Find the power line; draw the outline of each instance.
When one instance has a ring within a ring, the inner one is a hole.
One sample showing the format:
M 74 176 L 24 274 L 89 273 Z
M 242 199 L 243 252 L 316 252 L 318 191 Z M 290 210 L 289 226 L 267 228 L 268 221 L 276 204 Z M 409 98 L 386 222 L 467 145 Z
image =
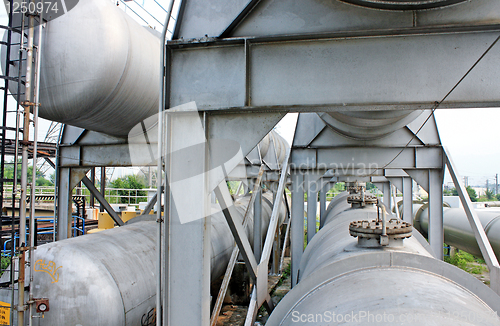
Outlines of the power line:
M 476 61 L 471 67 L 439 102 L 435 102 L 434 106 L 432 107 L 429 115 L 419 128 L 407 143 L 394 158 L 381 168 L 376 170 L 384 169 L 396 160 L 415 138 L 429 120 L 433 115 L 436 109 L 443 103 L 468 75 L 486 55 L 496 44 L 500 39 L 500 34 L 495 40 L 481 56 Z

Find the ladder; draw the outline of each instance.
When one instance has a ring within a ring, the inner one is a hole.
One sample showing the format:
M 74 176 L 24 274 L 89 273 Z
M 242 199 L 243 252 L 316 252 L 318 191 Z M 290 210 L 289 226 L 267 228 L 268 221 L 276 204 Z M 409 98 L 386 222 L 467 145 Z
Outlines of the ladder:
M 34 198 L 36 174 L 37 148 L 38 94 L 40 63 L 40 49 L 42 30 L 44 21 L 36 12 L 16 13 L 9 11 L 8 16 L 8 25 L 0 27 L 5 33 L 4 40 L 0 42 L 1 52 L 5 54 L 0 77 L 4 84 L 0 88 L 3 99 L 0 150 L 0 242 L 9 244 L 1 253 L 2 263 L 0 267 L 0 273 L 8 272 L 0 284 L 0 288 L 11 290 L 10 303 L 0 303 L 0 315 L 3 324 L 13 325 L 17 315 L 18 325 L 23 325 L 25 311 L 29 311 L 30 325 L 33 312 L 33 305 L 26 302 L 33 302 L 32 291 L 29 280 L 25 283 L 25 271 L 27 267 L 33 268 L 34 232 L 35 223 L 34 212 Z M 28 159 L 33 159 L 32 179 L 28 180 Z M 27 215 L 28 204 L 31 208 L 29 219 Z M 6 186 L 12 187 L 10 192 L 5 191 Z M 14 1 L 9 0 L 12 9 Z M 27 289 L 30 296 L 24 295 Z M 30 138 L 30 129 L 33 134 Z M 38 36 L 34 36 L 37 30 Z M 19 304 L 15 305 L 16 300 Z

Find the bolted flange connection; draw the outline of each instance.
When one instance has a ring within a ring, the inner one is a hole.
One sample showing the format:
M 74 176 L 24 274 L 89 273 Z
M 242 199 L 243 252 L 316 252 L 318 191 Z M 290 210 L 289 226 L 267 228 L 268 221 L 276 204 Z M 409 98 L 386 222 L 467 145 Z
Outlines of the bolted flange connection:
M 349 228 L 350 235 L 354 237 L 358 237 L 358 245 L 365 247 L 394 246 L 401 246 L 403 239 L 411 237 L 412 233 L 412 225 L 401 220 L 393 218 L 385 223 L 385 231 L 384 233 L 382 221 L 373 220 L 371 221 L 363 220 L 365 221 L 354 221 L 350 223 Z
M 366 183 L 353 182 L 355 183 L 346 183 L 346 190 L 350 193 L 346 201 L 353 206 L 351 207 L 364 207 L 368 204 L 376 204 L 377 200 L 376 196 L 370 193 L 366 193 Z

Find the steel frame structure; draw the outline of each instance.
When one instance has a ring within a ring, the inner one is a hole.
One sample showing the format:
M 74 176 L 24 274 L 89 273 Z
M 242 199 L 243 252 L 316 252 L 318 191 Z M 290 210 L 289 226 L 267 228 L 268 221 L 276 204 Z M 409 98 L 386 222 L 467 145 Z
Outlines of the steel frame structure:
M 437 108 L 470 108 L 498 106 L 500 102 L 496 89 L 498 82 L 495 64 L 499 59 L 500 49 L 488 47 L 496 43 L 500 30 L 500 17 L 495 16 L 499 5 L 496 1 L 477 0 L 429 11 L 380 11 L 353 6 L 337 1 L 326 2 L 304 1 L 217 1 L 207 4 L 200 0 L 183 0 L 172 41 L 167 42 L 164 66 L 165 82 L 164 110 L 194 100 L 203 118 L 207 139 L 225 134 L 242 143 L 242 148 L 248 148 L 249 136 L 261 130 L 267 130 L 287 112 L 302 112 L 298 127 L 303 116 L 316 121 L 297 131 L 290 160 L 292 196 L 291 236 L 292 242 L 292 281 L 296 283 L 297 269 L 303 248 L 303 192 L 308 191 L 308 230 L 315 231 L 316 218 L 315 205 L 318 191 L 322 202 L 329 184 L 342 180 L 369 180 L 381 186 L 389 204 L 391 183 L 404 192 L 404 219 L 411 215 L 411 180 L 415 180 L 428 191 L 432 215 L 429 239 L 437 258 L 442 258 L 442 187 L 445 157 L 431 110 Z M 165 229 L 171 235 L 162 262 L 164 269 L 163 324 L 207 325 L 209 320 L 209 299 L 207 289 L 207 266 L 203 258 L 207 256 L 207 218 L 194 222 L 189 229 L 176 222 L 175 212 L 170 207 Z M 313 112 L 367 111 L 420 110 L 430 118 L 411 124 L 387 137 L 371 141 L 354 141 L 331 132 Z M 188 126 L 169 121 L 165 143 L 167 147 L 182 141 L 175 131 Z M 237 118 L 252 126 L 251 132 L 234 122 Z M 195 209 L 204 217 L 205 200 Z M 181 171 L 181 167 L 166 164 L 166 170 Z M 357 166 L 341 171 L 352 162 L 364 165 L 361 169 Z M 226 120 L 225 124 L 210 124 L 211 120 Z M 165 192 L 167 208 L 172 196 Z M 477 61 L 488 51 L 488 55 L 476 66 Z M 187 274 L 185 270 L 186 264 L 193 267 Z M 190 243 L 181 240 L 190 234 Z M 200 192 L 200 198 L 206 198 L 208 193 Z M 205 166 L 209 165 L 210 157 L 205 157 Z M 170 109 L 171 114 L 182 112 Z
M 304 193 L 308 192 L 308 241 L 316 230 L 316 197 L 320 200 L 320 224 L 325 216 L 326 191 L 336 182 L 353 180 L 371 181 L 382 187 L 388 205 L 392 183 L 403 193 L 403 219 L 412 215 L 411 198 L 413 179 L 429 192 L 432 215 L 429 240 L 438 258 L 442 255 L 442 181 L 445 165 L 451 166 L 449 155 L 444 152 L 431 110 L 437 105 L 441 108 L 469 108 L 499 106 L 497 63 L 500 51 L 496 46 L 456 89 L 454 85 L 500 35 L 500 3 L 493 0 L 476 0 L 429 11 L 388 11 L 367 9 L 337 1 L 289 0 L 277 1 L 255 0 L 182 0 L 180 4 L 172 39 L 166 43 L 162 64 L 160 112 L 167 111 L 168 118 L 159 120 L 160 142 L 151 141 L 155 156 L 198 140 L 198 136 L 185 133 L 202 120 L 205 139 L 232 139 L 239 142 L 243 155 L 253 162 L 255 154 L 252 150 L 287 112 L 301 112 L 289 163 L 292 200 L 291 222 L 292 279 L 295 284 L 303 246 Z M 142 165 L 158 165 L 158 197 L 165 206 L 164 217 L 158 212 L 159 233 L 158 298 L 157 323 L 172 325 L 206 325 L 210 322 L 209 231 L 210 219 L 205 217 L 183 225 L 174 207 L 166 176 L 184 172 L 191 167 L 167 159 L 152 161 L 146 155 Z M 74 127 L 66 127 L 61 139 L 57 161 L 58 206 L 57 239 L 69 237 L 69 212 L 72 189 L 93 166 L 131 166 L 132 162 L 126 140 Z M 360 142 L 341 136 L 325 124 L 318 113 L 349 111 L 371 112 L 421 109 L 422 115 L 412 123 L 386 137 Z M 238 250 L 246 254 L 249 267 L 255 274 L 257 287 L 253 296 L 248 323 L 254 318 L 258 307 L 268 299 L 261 282 L 266 279 L 270 246 L 267 240 L 262 251 L 251 252 L 240 230 L 244 222 L 231 220 L 230 202 L 220 180 L 203 179 L 195 191 L 185 190 L 186 198 L 200 198 L 191 210 L 199 216 L 206 216 L 211 193 L 217 188 L 219 202 L 227 204 L 227 218 L 238 241 Z M 279 184 L 278 194 L 282 193 L 287 172 L 276 169 L 262 178 Z M 183 118 L 183 110 L 169 109 L 194 101 L 198 109 L 198 118 Z M 195 160 L 204 171 L 211 167 L 211 157 L 206 153 Z M 256 180 L 259 175 L 260 163 L 247 165 L 247 174 Z M 472 212 L 471 217 L 487 254 L 488 245 Z M 488 265 L 496 272 L 498 263 L 489 258 Z M 451 89 L 455 90 L 445 101 L 436 103 Z M 260 203 L 255 193 L 255 206 Z M 493 271 L 492 284 L 497 281 Z

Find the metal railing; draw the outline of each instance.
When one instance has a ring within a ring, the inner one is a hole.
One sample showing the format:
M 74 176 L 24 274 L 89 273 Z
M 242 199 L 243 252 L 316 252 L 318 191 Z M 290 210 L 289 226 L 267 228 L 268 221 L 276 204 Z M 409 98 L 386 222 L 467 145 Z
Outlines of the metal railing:
M 139 203 L 148 201 L 148 189 L 138 189 L 116 188 L 105 188 L 105 194 L 106 200 L 111 204 L 125 204 L 134 206 L 138 206 Z M 53 187 L 36 187 L 35 191 L 35 195 L 54 195 L 56 189 L 52 186 Z M 75 187 L 74 193 L 85 197 L 87 203 L 91 202 L 90 201 L 90 193 L 87 188 L 83 187 Z M 5 185 L 3 190 L 4 196 L 4 200 L 11 200 L 12 189 L 12 185 Z M 47 202 L 51 202 L 49 201 L 39 201 L 36 203 Z

